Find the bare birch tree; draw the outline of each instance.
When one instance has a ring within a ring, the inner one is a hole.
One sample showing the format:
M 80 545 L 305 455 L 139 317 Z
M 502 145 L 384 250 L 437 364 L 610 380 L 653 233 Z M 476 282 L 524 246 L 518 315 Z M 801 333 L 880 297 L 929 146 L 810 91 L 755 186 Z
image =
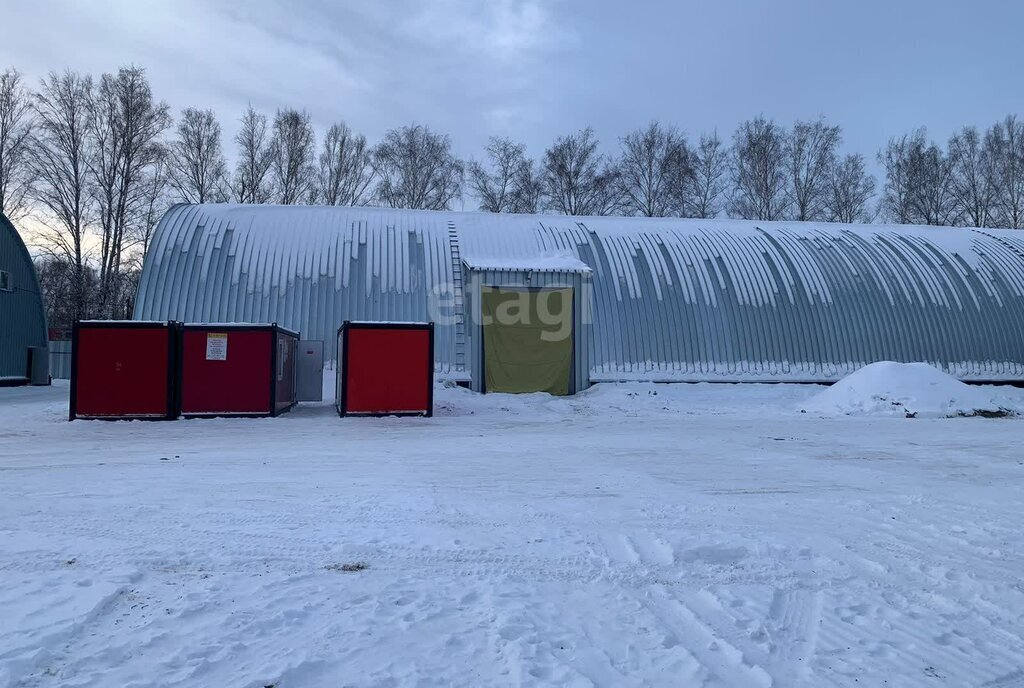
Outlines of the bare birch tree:
M 468 166 L 468 181 L 471 189 L 480 202 L 480 210 L 493 213 L 515 212 L 517 178 L 521 173 L 521 168 L 526 162 L 524 145 L 514 143 L 509 138 L 491 137 L 485 150 L 490 168 L 477 161 L 471 161 Z
M 34 120 L 30 93 L 23 83 L 21 73 L 12 68 L 0 73 L 0 211 L 13 220 L 20 219 L 27 211 L 33 179 L 29 150 Z
M 606 158 L 605 165 L 596 181 L 597 192 L 595 205 L 588 214 L 599 216 L 622 215 L 626 214 L 627 208 L 621 182 L 622 174 L 617 160 Z
M 937 225 L 950 225 L 957 221 L 958 209 L 953 190 L 953 168 L 948 157 L 935 143 L 928 143 L 926 129 L 922 128 L 912 133 L 890 141 L 885 150 L 879 154 L 879 160 L 886 168 L 886 182 L 881 204 L 883 213 L 892 222 Z
M 689 217 L 702 218 L 713 218 L 719 214 L 722 204 L 721 200 L 728 184 L 729 154 L 716 132 L 709 135 L 702 135 L 692 156 L 691 171 L 688 181 L 689 185 L 685 215 Z
M 166 173 L 166 178 L 180 199 L 187 203 L 216 203 L 227 201 L 227 164 L 223 153 L 221 141 L 221 127 L 213 111 L 185 108 L 177 127 L 175 139 L 170 143 L 167 157 L 160 159 L 160 173 Z M 160 180 L 160 175 L 154 175 L 149 181 Z
M 784 219 L 789 205 L 787 195 L 786 134 L 777 124 L 762 117 L 742 122 L 735 133 L 732 155 L 732 196 L 730 200 L 730 210 L 733 215 L 746 219 L 753 219 L 770 221 Z
M 847 223 L 871 222 L 874 215 L 871 204 L 875 191 L 875 179 L 866 172 L 863 155 L 848 155 L 842 160 L 835 163 L 829 175 L 826 191 L 826 213 L 829 221 Z
M 316 175 L 314 164 L 315 138 L 309 113 L 292 109 L 286 109 L 277 111 L 273 125 L 271 177 L 275 188 L 277 202 L 284 205 L 305 203 L 315 191 Z
M 910 164 L 910 151 L 912 136 L 904 135 L 890 140 L 885 148 L 878 155 L 878 161 L 885 169 L 886 179 L 880 203 L 880 212 L 887 221 L 900 224 L 908 224 L 914 221 L 914 215 L 911 197 L 912 193 L 913 175 Z
M 364 135 L 355 135 L 343 121 L 331 126 L 325 137 L 319 160 L 319 201 L 327 205 L 352 206 L 365 205 L 369 198 L 373 175 L 371 153 Z
M 535 161 L 531 159 L 524 159 L 515 172 L 513 180 L 513 188 L 510 212 L 532 214 L 540 212 L 543 198 L 543 179 Z
M 542 166 L 542 177 L 546 208 L 567 215 L 603 215 L 613 213 L 622 208 L 621 195 L 618 185 L 618 173 L 613 163 L 597 151 L 598 141 L 590 127 L 578 132 L 559 138 L 545 153 Z
M 800 221 L 814 221 L 826 218 L 831 174 L 835 162 L 836 151 L 841 139 L 840 127 L 827 125 L 822 118 L 815 121 L 797 121 L 787 139 L 785 152 L 789 178 L 788 196 L 793 219 Z
M 1013 115 L 1009 115 L 1003 121 L 996 124 L 991 131 L 992 146 L 997 183 L 997 224 L 1002 227 L 1015 229 L 1024 228 L 1024 124 Z
M 929 225 L 952 225 L 957 223 L 957 207 L 953 190 L 952 166 L 949 159 L 941 148 L 935 142 L 925 144 L 922 129 L 920 138 L 913 141 L 910 150 L 910 169 L 912 173 L 911 200 L 916 222 Z
M 35 197 L 42 213 L 43 226 L 41 236 L 44 249 L 57 261 L 70 266 L 70 289 L 67 294 L 73 319 L 87 317 L 86 262 L 86 236 L 92 216 L 89 169 L 92 152 L 89 130 L 93 84 L 91 78 L 71 71 L 60 73 L 51 72 L 41 83 L 33 99 L 37 122 L 31 147 L 33 173 L 37 180 Z
M 649 217 L 680 215 L 685 212 L 692 164 L 691 155 L 684 136 L 674 127 L 665 127 L 654 120 L 645 128 L 630 133 L 622 139 L 622 152 L 618 162 L 619 180 L 626 211 L 633 214 Z
M 238 157 L 234 180 L 234 196 L 239 203 L 248 204 L 261 204 L 269 202 L 273 195 L 272 185 L 270 181 L 270 170 L 274 160 L 271 136 L 266 116 L 255 111 L 250 104 L 241 120 L 241 127 L 235 138 L 235 142 L 238 148 Z
M 534 161 L 526 157 L 524 145 L 515 143 L 506 138 L 491 137 L 486 150 L 490 168 L 474 161 L 469 164 L 469 182 L 474 193 L 480 201 L 480 209 L 488 212 L 539 213 L 543 192 L 543 185 Z
M 140 270 L 149 251 L 153 233 L 159 221 L 171 205 L 168 190 L 170 186 L 170 152 L 165 150 L 163 154 L 158 156 L 148 170 L 143 181 L 141 199 L 133 226 L 133 233 L 139 249 L 134 267 Z
M 449 209 L 453 200 L 461 197 L 464 167 L 451 151 L 451 143 L 448 136 L 435 133 L 426 127 L 416 124 L 388 131 L 373 152 L 374 169 L 379 179 L 376 191 L 377 200 L 387 207 L 440 210 Z
M 88 295 L 98 292 L 96 272 L 91 266 L 77 267 L 66 258 L 49 251 L 34 260 L 40 286 L 41 298 L 45 312 L 47 324 L 50 328 L 71 329 L 75 321 L 92 317 L 92 306 Z M 74 300 L 78 293 L 85 299 L 84 303 Z
M 159 139 L 170 124 L 169 108 L 164 102 L 155 102 L 143 68 L 131 66 L 120 69 L 117 75 L 103 74 L 92 99 L 90 128 L 93 152 L 90 167 L 101 235 L 99 276 L 100 288 L 99 310 L 103 315 L 112 315 L 119 301 L 125 252 L 131 247 L 130 223 L 143 196 L 143 183 L 147 170 L 163 152 Z
M 991 135 L 981 135 L 974 126 L 965 127 L 951 138 L 948 145 L 950 162 L 952 169 L 952 192 L 957 203 L 962 221 L 976 227 L 985 227 L 992 226 L 998 198 L 998 182 L 994 149 L 994 141 Z

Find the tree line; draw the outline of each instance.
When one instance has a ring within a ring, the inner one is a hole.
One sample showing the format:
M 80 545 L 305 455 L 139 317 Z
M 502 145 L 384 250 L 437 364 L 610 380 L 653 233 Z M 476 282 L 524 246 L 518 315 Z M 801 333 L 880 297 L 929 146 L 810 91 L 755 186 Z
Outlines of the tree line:
M 965 126 L 943 146 L 929 139 L 923 128 L 890 140 L 876 155 L 885 177 L 879 194 L 863 154 L 841 154 L 842 129 L 822 118 L 783 125 L 761 116 L 742 122 L 727 141 L 712 131 L 691 139 L 677 127 L 655 121 L 622 137 L 613 153 L 604 152 L 590 127 L 557 138 L 537 159 L 529 157 L 523 143 L 492 136 L 479 159 L 459 160 L 449 137 L 419 123 L 391 129 L 375 145 L 340 120 L 331 125 L 319 140 L 308 111 L 284 107 L 269 115 L 249 106 L 240 118 L 230 165 L 220 123 L 212 110 L 187 107 L 175 119 L 166 103 L 155 98 L 143 68 L 128 66 L 96 78 L 71 70 L 52 72 L 32 86 L 15 68 L 0 73 L 0 210 L 16 221 L 30 214 L 40 228 L 40 272 L 53 322 L 70 322 L 79 317 L 118 317 L 129 313 L 139 271 L 157 221 L 172 202 L 362 205 L 441 210 L 468 196 L 483 212 L 712 217 L 857 223 L 878 219 L 899 223 L 1020 228 L 1024 225 L 1024 127 L 1013 114 L 984 130 Z

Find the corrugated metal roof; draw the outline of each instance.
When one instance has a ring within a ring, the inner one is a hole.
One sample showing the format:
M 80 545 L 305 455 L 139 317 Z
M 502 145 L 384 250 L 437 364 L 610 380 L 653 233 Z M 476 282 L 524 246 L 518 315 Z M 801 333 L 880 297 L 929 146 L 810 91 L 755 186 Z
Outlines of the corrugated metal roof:
M 333 343 L 338 326 L 345 320 L 429 320 L 428 295 L 436 285 L 450 285 L 453 280 L 446 217 L 427 213 L 388 213 L 373 209 L 338 209 L 320 207 L 220 205 L 178 205 L 169 210 L 158 226 L 145 265 L 134 314 L 137 319 L 167 318 L 188 322 L 222 321 L 243 322 L 272 322 L 300 332 L 303 337 Z M 438 350 L 454 349 L 453 327 L 435 329 Z
M 439 373 L 457 374 L 455 315 L 461 306 L 461 264 L 501 263 L 524 271 L 554 256 L 580 261 L 592 270 L 593 334 L 589 342 L 592 379 L 723 380 L 833 380 L 875 360 L 928 361 L 966 379 L 1024 379 L 1024 238 L 1011 231 L 918 227 L 635 218 L 592 218 L 290 206 L 183 205 L 172 208 L 160 223 L 146 264 L 134 316 L 145 319 L 272 321 L 329 343 L 342 320 L 434 320 Z
M 28 347 L 47 347 L 46 323 L 37 276 L 29 252 L 15 228 L 4 215 L 0 213 L 0 270 L 11 274 L 10 290 L 0 291 L 0 378 L 25 377 L 27 371 Z

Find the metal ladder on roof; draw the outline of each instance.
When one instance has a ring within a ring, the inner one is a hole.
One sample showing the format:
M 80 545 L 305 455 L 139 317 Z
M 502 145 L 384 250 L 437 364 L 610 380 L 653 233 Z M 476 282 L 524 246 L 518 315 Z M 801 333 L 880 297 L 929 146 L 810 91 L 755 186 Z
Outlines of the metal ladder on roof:
M 448 236 L 452 268 L 452 282 L 453 310 L 451 314 L 454 318 L 455 328 L 455 356 L 454 367 L 457 372 L 463 372 L 467 371 L 465 358 L 466 340 L 464 295 L 462 265 L 457 231 L 454 222 L 448 221 Z

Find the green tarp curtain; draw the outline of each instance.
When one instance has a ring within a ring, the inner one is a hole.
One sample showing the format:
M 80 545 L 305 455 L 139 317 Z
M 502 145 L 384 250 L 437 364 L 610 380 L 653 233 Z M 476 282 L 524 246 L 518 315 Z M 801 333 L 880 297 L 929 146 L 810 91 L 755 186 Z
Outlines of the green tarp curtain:
M 573 351 L 573 289 L 518 289 L 483 287 L 481 302 L 483 321 L 484 366 L 486 391 L 515 393 L 546 392 L 556 395 L 568 395 Z

